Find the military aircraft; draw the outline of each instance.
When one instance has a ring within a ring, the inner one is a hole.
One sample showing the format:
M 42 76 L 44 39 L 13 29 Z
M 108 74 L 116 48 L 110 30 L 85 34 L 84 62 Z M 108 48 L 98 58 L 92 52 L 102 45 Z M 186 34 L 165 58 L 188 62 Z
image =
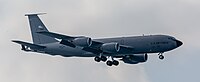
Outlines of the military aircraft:
M 94 57 L 95 62 L 106 62 L 107 65 L 110 66 L 114 65 L 115 66 L 119 65 L 119 61 L 123 61 L 124 63 L 131 64 L 136 64 L 146 62 L 148 58 L 149 53 L 158 53 L 159 57 L 159 59 L 164 59 L 163 53 L 174 49 L 182 45 L 183 43 L 179 40 L 178 40 L 171 36 L 165 35 L 145 35 L 139 36 L 119 37 L 107 38 L 93 39 L 89 37 L 85 36 L 70 36 L 48 31 L 48 30 L 38 16 L 38 15 L 42 15 L 44 13 L 41 13 L 37 14 L 25 14 L 25 16 L 28 16 L 30 27 L 31 30 L 33 43 L 30 43 L 22 41 L 17 40 L 13 40 L 11 41 L 21 45 L 21 50 L 28 52 L 32 52 L 43 53 L 51 55 L 60 55 L 64 57 Z

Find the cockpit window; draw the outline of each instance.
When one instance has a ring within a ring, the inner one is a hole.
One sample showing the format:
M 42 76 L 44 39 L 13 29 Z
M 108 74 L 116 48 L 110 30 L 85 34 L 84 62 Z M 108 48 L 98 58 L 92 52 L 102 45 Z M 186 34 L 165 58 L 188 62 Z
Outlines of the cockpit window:
M 169 37 L 168 39 L 173 40 L 177 40 L 173 37 Z

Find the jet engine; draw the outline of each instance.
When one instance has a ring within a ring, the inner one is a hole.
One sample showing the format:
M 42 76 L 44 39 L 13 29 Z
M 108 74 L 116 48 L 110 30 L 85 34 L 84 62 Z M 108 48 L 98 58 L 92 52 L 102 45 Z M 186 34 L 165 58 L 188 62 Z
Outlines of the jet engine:
M 120 49 L 120 47 L 118 43 L 113 43 L 115 42 L 111 43 L 105 43 L 101 46 L 101 50 L 104 52 L 113 53 L 117 53 Z
M 92 39 L 88 37 L 83 37 L 79 38 L 75 38 L 72 42 L 74 45 L 82 47 L 87 47 L 91 46 L 92 42 Z
M 124 56 L 121 60 L 125 63 L 132 64 L 142 63 L 147 61 L 148 57 L 148 55 L 146 54 L 135 54 L 133 55 L 128 55 Z

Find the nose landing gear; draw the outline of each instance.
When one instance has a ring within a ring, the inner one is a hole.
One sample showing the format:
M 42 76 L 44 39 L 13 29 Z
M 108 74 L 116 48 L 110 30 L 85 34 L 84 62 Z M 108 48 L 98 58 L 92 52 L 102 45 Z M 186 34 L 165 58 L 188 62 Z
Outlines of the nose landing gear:
M 163 60 L 164 58 L 163 53 L 159 53 L 158 56 L 159 54 L 159 59 Z

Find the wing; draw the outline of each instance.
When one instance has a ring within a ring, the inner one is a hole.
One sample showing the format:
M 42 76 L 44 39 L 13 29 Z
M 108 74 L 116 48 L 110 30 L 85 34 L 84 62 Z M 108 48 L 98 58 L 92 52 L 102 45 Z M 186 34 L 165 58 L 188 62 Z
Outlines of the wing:
M 68 40 L 72 40 L 76 38 L 78 37 L 76 37 L 68 36 L 56 33 L 51 32 L 47 32 L 43 31 L 45 32 L 36 32 L 47 36 L 48 36 L 60 39 Z
M 37 32 L 39 33 L 47 36 L 52 37 L 59 39 L 61 39 L 63 40 L 59 43 L 72 47 L 76 47 L 76 44 L 75 46 L 72 42 L 71 44 L 71 40 L 73 40 L 77 38 L 81 38 L 80 37 L 76 37 L 64 35 L 56 33 L 50 32 Z M 92 44 L 88 47 L 83 47 L 83 49 L 82 50 L 94 53 L 95 54 L 101 54 L 99 53 L 110 54 L 106 52 L 104 52 L 101 50 L 101 46 L 105 43 L 100 41 L 94 40 L 92 40 Z M 134 48 L 133 48 L 129 46 L 124 45 L 120 45 L 120 52 L 119 50 L 118 54 L 128 53 L 132 53 Z
M 12 42 L 14 42 L 20 44 L 24 46 L 30 47 L 32 49 L 42 49 L 47 47 L 43 46 L 42 46 L 34 44 L 21 41 L 16 40 L 12 40 Z

